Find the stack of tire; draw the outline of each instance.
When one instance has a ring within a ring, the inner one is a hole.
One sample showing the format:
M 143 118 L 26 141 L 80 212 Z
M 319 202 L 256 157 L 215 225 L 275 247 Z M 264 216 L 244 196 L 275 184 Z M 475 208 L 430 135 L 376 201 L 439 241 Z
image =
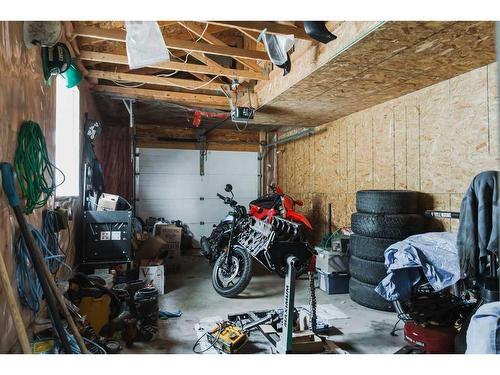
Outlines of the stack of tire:
M 387 275 L 384 260 L 384 251 L 391 245 L 414 234 L 422 233 L 424 229 L 424 216 L 418 213 L 418 192 L 403 190 L 363 190 L 356 193 L 356 212 L 351 217 L 351 228 L 353 232 L 350 239 L 350 272 L 349 293 L 352 300 L 363 306 L 384 311 L 394 311 L 393 305 L 378 295 L 374 290 L 381 280 Z

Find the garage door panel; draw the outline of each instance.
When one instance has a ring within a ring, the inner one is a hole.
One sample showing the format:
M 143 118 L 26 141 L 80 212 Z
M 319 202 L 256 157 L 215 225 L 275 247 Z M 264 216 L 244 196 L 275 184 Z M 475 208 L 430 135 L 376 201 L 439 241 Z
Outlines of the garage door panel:
M 256 193 L 255 176 L 240 176 L 236 179 L 231 176 L 224 177 L 212 175 L 208 176 L 183 175 L 157 174 L 141 174 L 139 181 L 139 189 L 140 195 L 149 199 L 163 199 L 184 198 L 199 199 L 200 197 L 209 198 L 213 198 L 217 197 L 217 193 L 226 194 L 224 188 L 226 183 L 232 183 L 236 200 L 250 198 Z
M 252 152 L 235 152 L 228 156 L 227 152 L 215 151 L 209 151 L 207 156 L 206 169 L 205 173 L 209 175 L 211 174 L 224 175 L 257 175 L 258 171 L 258 165 L 256 153 Z M 245 165 L 245 169 L 241 167 Z
M 184 175 L 189 174 L 199 175 L 199 152 L 190 150 L 179 150 L 157 149 L 141 149 L 140 154 L 140 163 L 141 173 L 151 173 L 155 174 L 159 173 L 180 174 Z
M 245 152 L 222 152 L 218 151 L 208 152 L 204 176 L 199 176 L 199 151 L 187 150 L 140 149 L 138 196 L 139 200 L 137 206 L 139 216 L 145 219 L 150 216 L 157 217 L 162 217 L 168 220 L 180 220 L 189 225 L 196 241 L 203 235 L 209 235 L 212 230 L 212 225 L 218 223 L 231 209 L 217 198 L 217 193 L 228 195 L 224 190 L 225 184 L 229 183 L 233 185 L 236 200 L 241 204 L 248 207 L 248 203 L 257 197 L 258 183 L 257 171 L 258 167 L 257 154 Z
M 141 196 L 146 197 L 149 199 L 170 199 L 183 198 L 198 199 L 204 194 L 204 190 L 206 189 L 200 181 L 200 176 L 192 175 L 175 175 L 165 174 L 140 174 L 139 187 Z

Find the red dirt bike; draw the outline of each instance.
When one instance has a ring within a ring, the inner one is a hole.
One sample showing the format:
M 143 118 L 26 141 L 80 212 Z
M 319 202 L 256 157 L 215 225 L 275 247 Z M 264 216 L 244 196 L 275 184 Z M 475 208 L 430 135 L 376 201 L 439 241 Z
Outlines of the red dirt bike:
M 250 209 L 250 214 L 260 220 L 266 220 L 270 223 L 273 216 L 280 216 L 293 222 L 301 223 L 309 230 L 313 229 L 311 224 L 307 218 L 295 211 L 295 206 L 303 206 L 303 202 L 300 200 L 296 200 L 284 193 L 280 187 L 276 185 L 271 185 L 270 188 L 272 193 L 261 197 L 249 203 Z
M 224 190 L 230 193 L 232 197 L 225 197 L 220 194 L 216 195 L 232 208 L 231 212 L 215 227 L 210 236 L 201 238 L 201 252 L 209 261 L 213 267 L 212 274 L 212 284 L 217 293 L 225 297 L 235 297 L 245 289 L 250 281 L 251 277 L 252 258 L 257 260 L 268 270 L 284 277 L 286 273 L 286 260 L 289 255 L 293 255 L 299 259 L 300 266 L 297 270 L 297 275 L 305 274 L 313 260 L 314 250 L 308 245 L 304 238 L 304 228 L 312 229 L 310 222 L 303 216 L 294 211 L 294 206 L 303 204 L 294 200 L 276 187 L 272 187 L 272 193 L 250 202 L 250 213 L 235 201 L 232 187 L 229 183 Z

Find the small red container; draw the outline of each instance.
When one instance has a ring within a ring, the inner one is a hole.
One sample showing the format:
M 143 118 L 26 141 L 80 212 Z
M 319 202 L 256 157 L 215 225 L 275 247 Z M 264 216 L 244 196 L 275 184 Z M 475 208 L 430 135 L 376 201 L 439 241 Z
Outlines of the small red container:
M 458 332 L 455 328 L 451 327 L 425 326 L 417 324 L 413 322 L 406 322 L 404 328 L 404 336 L 406 341 L 411 344 L 423 348 L 426 353 L 431 354 L 447 354 L 454 353 L 455 344 L 454 346 L 455 338 Z

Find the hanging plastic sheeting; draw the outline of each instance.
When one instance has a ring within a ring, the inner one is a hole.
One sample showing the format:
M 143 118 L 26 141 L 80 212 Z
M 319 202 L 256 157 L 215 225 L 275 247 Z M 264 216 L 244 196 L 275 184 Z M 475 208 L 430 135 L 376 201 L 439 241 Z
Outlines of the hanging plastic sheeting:
M 263 40 L 268 54 L 272 62 L 277 66 L 284 69 L 284 75 L 288 74 L 291 69 L 291 65 L 290 58 L 288 52 L 294 45 L 294 35 L 280 35 L 268 34 L 264 32 L 263 35 Z
M 130 70 L 144 67 L 170 60 L 169 53 L 164 41 L 163 36 L 156 21 L 126 21 L 125 23 L 127 32 L 126 35 L 126 46 Z

